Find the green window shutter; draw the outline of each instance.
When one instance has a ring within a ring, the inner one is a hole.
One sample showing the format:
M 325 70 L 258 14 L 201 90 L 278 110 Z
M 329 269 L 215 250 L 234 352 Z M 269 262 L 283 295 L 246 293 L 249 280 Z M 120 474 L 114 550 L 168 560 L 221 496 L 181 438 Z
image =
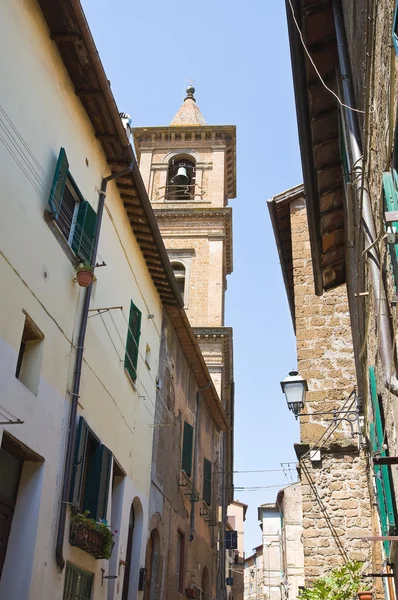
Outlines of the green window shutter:
M 192 465 L 193 443 L 193 426 L 184 421 L 183 447 L 182 452 L 182 469 L 190 478 L 192 471 Z
M 386 172 L 382 174 L 385 211 L 394 211 L 398 210 L 398 194 L 392 173 Z M 398 244 L 388 244 L 396 292 L 398 289 Z M 398 234 L 398 222 L 393 222 L 392 226 Z
M 126 348 L 124 365 L 131 378 L 135 381 L 137 377 L 137 368 L 139 352 L 139 343 L 141 331 L 141 313 L 131 300 L 131 303 L 129 321 L 129 328 L 127 334 Z
M 212 463 L 208 460 L 204 458 L 204 464 L 203 487 L 203 499 L 209 507 L 211 505 L 212 491 Z
M 68 175 L 69 164 L 66 155 L 65 149 L 61 147 L 52 184 L 49 198 L 48 202 L 50 206 L 52 212 L 56 218 L 58 217 L 59 209 L 63 195 L 67 177 Z
M 92 265 L 95 259 L 93 255 L 94 249 L 94 242 L 97 225 L 97 214 L 90 204 L 84 200 L 79 203 L 78 213 L 72 243 L 71 245 L 72 249 L 82 262 Z
M 67 563 L 65 577 L 63 600 L 79 599 L 80 600 L 90 600 L 91 596 L 93 579 L 93 574 L 92 574 Z
M 393 41 L 395 48 L 396 53 L 398 54 L 398 3 L 396 3 L 394 14 L 393 26 L 392 35 Z
M 87 424 L 83 417 L 80 417 L 77 434 L 75 450 L 75 456 L 71 483 L 70 500 L 74 507 L 80 510 L 82 506 L 83 494 L 83 488 L 82 490 L 84 469 L 89 429 Z
M 390 474 L 388 465 L 377 466 L 377 464 L 374 468 L 378 498 L 378 503 L 380 507 L 380 518 L 383 529 L 383 515 L 385 512 L 385 535 L 390 535 L 395 533 L 396 526 Z M 384 433 L 380 407 L 379 398 L 377 392 L 376 376 L 374 367 L 369 367 L 369 374 L 371 398 L 374 418 L 374 422 L 370 430 L 372 445 L 372 451 L 382 457 L 387 455 L 384 445 Z
M 108 500 L 112 460 L 112 454 L 109 449 L 102 445 L 101 446 L 99 460 L 97 495 L 96 502 L 97 504 L 95 512 L 95 519 L 105 519 L 107 514 Z

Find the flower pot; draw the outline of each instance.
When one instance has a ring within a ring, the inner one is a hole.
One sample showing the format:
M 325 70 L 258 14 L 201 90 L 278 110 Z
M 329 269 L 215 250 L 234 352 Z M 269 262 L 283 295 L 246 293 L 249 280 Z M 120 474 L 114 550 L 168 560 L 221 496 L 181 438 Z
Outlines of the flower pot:
M 82 287 L 87 287 L 92 283 L 94 274 L 92 270 L 82 268 L 77 270 L 77 281 L 79 286 Z
M 372 600 L 372 598 L 373 596 L 371 591 L 359 591 L 357 594 L 358 600 Z

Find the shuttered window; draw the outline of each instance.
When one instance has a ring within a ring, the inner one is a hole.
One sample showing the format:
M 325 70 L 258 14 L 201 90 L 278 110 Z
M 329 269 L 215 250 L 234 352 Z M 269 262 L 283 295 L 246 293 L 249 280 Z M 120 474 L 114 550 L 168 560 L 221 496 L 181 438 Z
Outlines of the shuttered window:
M 70 500 L 74 507 L 81 512 L 90 511 L 90 517 L 96 520 L 106 518 L 109 490 L 110 477 L 112 461 L 112 454 L 98 439 L 90 429 L 83 417 L 80 417 L 77 434 L 76 446 L 71 486 Z
M 382 174 L 383 185 L 384 203 L 386 211 L 398 211 L 398 194 L 395 175 L 395 170 L 392 172 L 386 172 Z M 392 272 L 396 291 L 398 290 L 398 244 L 388 244 L 391 261 Z M 398 233 L 398 222 L 393 222 L 390 226 Z
M 396 53 L 398 54 L 398 2 L 396 2 L 394 14 L 393 26 L 392 35 L 393 41 L 395 48 Z
M 182 452 L 182 469 L 190 478 L 192 471 L 192 465 L 193 443 L 193 426 L 184 421 L 183 447 Z
M 141 331 L 141 311 L 136 307 L 131 300 L 129 322 L 127 336 L 125 358 L 124 365 L 132 380 L 135 381 L 137 377 L 137 368 L 139 352 L 139 343 Z
M 66 566 L 63 600 L 91 600 L 92 587 L 93 581 L 93 574 L 76 567 L 68 562 Z
M 374 465 L 374 469 L 378 510 L 379 514 L 382 535 L 394 535 L 396 531 L 396 523 L 390 475 L 390 471 L 388 465 Z M 373 456 L 378 456 L 383 457 L 387 456 L 385 446 L 384 431 L 379 398 L 377 392 L 376 376 L 374 367 L 369 367 L 369 374 L 370 388 L 374 422 L 370 424 L 370 435 L 371 449 Z M 383 544 L 387 558 L 390 553 L 390 542 L 386 541 Z
M 77 185 L 69 171 L 69 165 L 65 150 L 61 148 L 51 188 L 48 202 L 51 210 L 63 235 L 77 256 L 83 263 L 92 264 L 94 260 L 93 253 L 95 236 L 97 225 L 97 214 L 91 206 L 83 197 Z
M 212 491 L 212 464 L 208 459 L 204 459 L 203 482 L 203 499 L 209 507 L 211 505 Z

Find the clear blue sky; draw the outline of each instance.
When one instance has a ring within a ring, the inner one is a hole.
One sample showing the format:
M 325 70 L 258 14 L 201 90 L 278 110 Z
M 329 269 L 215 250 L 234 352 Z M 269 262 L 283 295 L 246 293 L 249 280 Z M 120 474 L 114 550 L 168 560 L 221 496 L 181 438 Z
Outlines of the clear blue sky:
M 246 2 L 219 0 L 190 2 L 151 0 L 132 2 L 125 0 L 82 0 L 83 6 L 119 108 L 132 116 L 134 126 L 168 125 L 183 100 L 184 77 L 193 78 L 197 102 L 208 124 L 237 124 L 237 198 L 232 200 L 234 227 L 234 273 L 229 276 L 226 300 L 226 325 L 234 327 L 234 361 L 236 388 L 235 419 L 235 470 L 280 469 L 280 463 L 296 460 L 292 444 L 299 439 L 298 428 L 293 416 L 286 407 L 279 383 L 296 364 L 295 341 L 266 202 L 268 198 L 302 181 L 284 3 L 280 0 L 253 0 Z M 257 519 L 257 505 L 275 500 L 277 488 L 252 492 L 236 492 L 235 497 L 249 505 L 245 534 L 245 548 L 248 553 L 262 541 Z M 282 471 L 267 473 L 235 474 L 235 486 L 285 486 L 288 480 Z

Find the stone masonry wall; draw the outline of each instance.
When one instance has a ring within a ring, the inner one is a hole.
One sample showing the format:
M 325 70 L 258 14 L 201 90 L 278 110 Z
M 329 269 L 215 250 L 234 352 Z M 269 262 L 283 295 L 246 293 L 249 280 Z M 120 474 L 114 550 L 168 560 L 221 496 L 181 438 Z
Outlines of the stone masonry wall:
M 327 574 L 333 567 L 352 559 L 366 561 L 369 557 L 369 545 L 359 540 L 371 532 L 371 507 L 369 496 L 365 455 L 358 448 L 358 433 L 355 423 L 353 436 L 349 423 L 343 421 L 334 426 L 331 415 L 311 416 L 311 413 L 355 408 L 354 397 L 348 400 L 356 381 L 349 312 L 345 285 L 319 297 L 315 295 L 305 203 L 303 199 L 293 201 L 290 206 L 298 365 L 298 370 L 308 383 L 305 412 L 309 416 L 301 416 L 301 444 L 297 449 L 300 460 L 300 471 L 303 499 L 303 530 L 305 585 L 309 584 L 313 578 Z M 321 448 L 321 461 L 311 462 L 308 452 L 310 448 Z

